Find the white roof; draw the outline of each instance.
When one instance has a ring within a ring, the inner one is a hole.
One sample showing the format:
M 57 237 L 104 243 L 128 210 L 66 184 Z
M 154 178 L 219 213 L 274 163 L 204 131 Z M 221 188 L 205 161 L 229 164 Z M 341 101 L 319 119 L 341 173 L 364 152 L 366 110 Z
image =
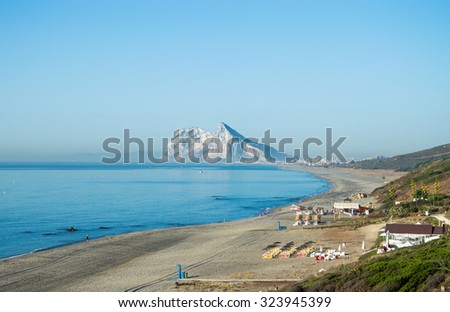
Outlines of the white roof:
M 360 207 L 359 203 L 334 203 L 334 206 L 332 207 L 339 209 L 356 209 L 360 208 Z

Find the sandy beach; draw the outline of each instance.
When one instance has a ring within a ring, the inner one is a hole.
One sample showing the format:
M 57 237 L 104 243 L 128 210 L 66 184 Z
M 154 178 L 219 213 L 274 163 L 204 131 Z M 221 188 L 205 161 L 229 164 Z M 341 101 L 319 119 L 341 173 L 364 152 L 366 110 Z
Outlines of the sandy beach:
M 368 247 L 373 244 L 381 225 L 377 224 L 358 228 L 338 228 L 308 229 L 293 226 L 294 214 L 286 207 L 271 211 L 267 216 L 231 222 L 199 226 L 147 231 L 113 236 L 0 261 L 0 291 L 179 291 L 202 290 L 276 290 L 296 280 L 319 274 L 319 270 L 357 260 L 361 253 L 361 244 L 363 239 Z M 331 209 L 333 203 L 359 192 L 368 193 L 387 182 L 399 177 L 401 173 L 386 171 L 369 171 L 329 168 L 308 168 L 295 166 L 288 169 L 305 171 L 327 180 L 334 186 L 330 191 L 307 199 L 301 205 L 310 206 L 322 206 L 326 209 Z M 296 246 L 312 240 L 315 246 L 337 249 L 338 245 L 345 242 L 347 257 L 335 261 L 317 262 L 312 258 L 262 259 L 263 248 L 275 242 L 285 243 L 293 242 Z M 175 283 L 177 264 L 181 264 L 189 277 L 187 286 Z M 278 232 L 277 221 L 288 228 Z M 374 198 L 365 198 L 364 203 L 375 202 Z

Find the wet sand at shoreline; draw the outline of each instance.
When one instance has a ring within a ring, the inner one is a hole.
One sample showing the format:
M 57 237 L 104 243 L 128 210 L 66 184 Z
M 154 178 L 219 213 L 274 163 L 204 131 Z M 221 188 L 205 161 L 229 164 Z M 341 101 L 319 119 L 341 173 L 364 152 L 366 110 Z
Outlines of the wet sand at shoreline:
M 364 239 L 367 246 L 372 246 L 381 225 L 371 225 L 354 230 L 349 228 L 306 229 L 301 227 L 293 227 L 294 215 L 287 206 L 273 211 L 266 216 L 226 223 L 139 232 L 119 235 L 39 252 L 11 259 L 0 261 L 0 291 L 171 291 L 184 290 L 175 287 L 176 264 L 181 264 L 191 278 L 220 280 L 249 279 L 265 280 L 282 279 L 301 279 L 333 266 L 356 260 L 361 254 L 361 244 Z M 288 169 L 309 172 L 321 178 L 327 179 L 333 186 L 330 191 L 307 199 L 301 205 L 310 206 L 322 206 L 326 209 L 331 209 L 333 203 L 359 192 L 369 193 L 374 189 L 398 177 L 402 174 L 386 171 L 372 171 L 329 168 L 314 168 L 293 166 Z M 281 242 L 282 245 L 292 241 L 298 246 L 308 241 L 314 241 L 316 245 L 336 249 L 340 243 L 346 242 L 345 252 L 350 256 L 340 260 L 316 263 L 313 258 L 262 259 L 263 248 L 275 242 Z M 288 228 L 284 231 L 277 231 L 277 220 Z M 375 201 L 371 198 L 366 198 L 366 202 Z M 219 288 L 213 290 L 227 290 Z

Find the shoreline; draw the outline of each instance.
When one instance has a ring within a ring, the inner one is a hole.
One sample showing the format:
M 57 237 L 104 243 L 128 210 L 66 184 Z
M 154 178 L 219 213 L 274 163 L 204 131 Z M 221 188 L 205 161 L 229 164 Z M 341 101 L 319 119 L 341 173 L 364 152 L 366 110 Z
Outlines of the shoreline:
M 301 263 L 298 259 L 273 259 L 268 261 L 261 259 L 262 249 L 274 241 L 302 243 L 312 237 L 324 245 L 335 243 L 336 237 L 329 228 L 310 232 L 298 227 L 292 228 L 293 218 L 288 205 L 275 208 L 266 216 L 221 223 L 142 231 L 116 235 L 5 259 L 0 261 L 0 291 L 169 291 L 173 291 L 176 264 L 180 263 L 191 277 L 204 278 L 266 278 L 275 276 L 280 278 L 293 277 L 292 268 Z M 337 168 L 316 168 L 290 166 L 283 169 L 306 172 L 327 181 L 332 187 L 324 192 L 301 200 L 302 205 L 326 205 L 351 191 L 369 192 L 384 183 L 380 175 L 386 175 L 387 181 L 401 175 L 391 172 L 373 173 Z M 296 279 L 309 275 L 304 269 L 294 269 Z M 275 224 L 278 220 L 287 226 L 287 231 L 276 231 Z M 358 230 L 356 240 L 368 235 Z M 349 252 L 356 251 L 356 243 Z M 350 243 L 351 238 L 341 237 Z
M 282 166 L 264 165 L 265 166 L 270 166 L 279 170 L 286 170 L 297 171 L 311 174 L 313 177 L 327 182 L 327 185 L 326 189 L 319 193 L 306 196 L 300 200 L 296 200 L 291 203 L 272 207 L 267 209 L 272 212 L 288 207 L 293 204 L 297 204 L 302 202 L 312 197 L 321 195 L 329 191 L 333 188 L 333 185 L 325 178 L 318 177 L 306 171 L 300 170 L 294 170 Z M 190 224 L 179 226 L 173 226 L 149 229 L 145 229 L 137 231 L 131 231 L 120 233 L 107 235 L 94 238 L 90 238 L 90 241 L 93 241 L 101 239 L 106 239 L 112 237 L 134 233 L 138 233 L 150 231 L 167 230 L 179 228 L 190 227 L 196 227 L 211 224 L 219 224 L 223 222 L 218 221 L 217 222 L 198 224 Z M 70 246 L 84 243 L 84 240 L 78 241 L 41 248 L 28 251 L 23 253 L 10 255 L 5 257 L 0 257 L 0 262 L 7 260 L 21 257 L 45 251 L 50 250 L 69 247 Z M 256 215 L 252 217 L 244 217 L 225 222 L 233 222 L 251 219 L 259 216 Z

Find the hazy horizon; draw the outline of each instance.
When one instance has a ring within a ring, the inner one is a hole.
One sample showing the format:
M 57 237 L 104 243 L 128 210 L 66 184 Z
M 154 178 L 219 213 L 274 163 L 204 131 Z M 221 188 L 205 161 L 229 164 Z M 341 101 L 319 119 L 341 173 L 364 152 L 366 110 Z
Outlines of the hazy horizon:
M 61 162 L 98 163 L 102 163 L 101 161 L 102 157 L 112 158 L 112 154 L 102 150 L 98 152 L 84 152 L 68 154 L 62 151 L 51 155 L 45 154 L 23 155 L 17 155 L 13 158 L 9 158 L 5 157 L 0 159 L 0 163 L 8 163 L 21 162 L 25 163 L 42 162 Z M 362 150 L 351 155 L 345 152 L 346 150 L 346 143 L 349 138 L 347 137 L 343 144 L 339 148 L 345 155 L 347 161 L 357 160 L 356 161 L 378 157 L 392 157 L 402 154 L 377 154 L 369 155 Z M 314 157 L 318 155 L 323 156 L 325 148 L 325 135 L 317 137 L 324 142 L 321 146 L 316 146 L 314 143 L 309 146 L 310 152 L 310 156 Z M 138 155 L 137 146 L 134 142 L 130 144 L 131 150 L 130 158 L 132 164 L 138 163 Z M 287 156 L 293 156 L 292 148 L 298 148 L 302 149 L 302 142 L 296 141 L 296 142 L 287 146 Z M 161 149 L 158 147 L 163 143 L 156 139 L 153 152 L 156 157 L 160 157 Z M 148 151 L 147 138 L 141 137 L 135 137 L 143 140 L 145 145 L 144 148 L 146 163 L 148 163 L 147 155 Z M 118 149 L 123 153 L 123 136 L 118 136 L 122 143 L 115 145 L 110 145 Z M 406 154 L 415 152 L 420 150 L 412 150 L 402 153 Z M 432 148 L 437 146 L 422 147 L 421 150 Z M 333 143 L 335 143 L 338 137 L 333 136 Z M 275 143 L 270 145 L 277 149 L 277 144 Z M 172 137 L 170 136 L 165 137 L 170 141 Z M 260 136 L 259 140 L 262 140 L 263 135 Z M 278 143 L 281 138 L 276 138 Z M 118 163 L 119 164 L 123 163 L 123 159 Z
M 171 137 L 176 128 L 197 127 L 215 131 L 219 122 L 225 122 L 245 136 L 260 138 L 268 128 L 276 138 L 294 138 L 293 147 L 301 147 L 301 142 L 310 137 L 325 138 L 325 128 L 333 128 L 333 142 L 340 136 L 349 137 L 342 145 L 342 152 L 349 159 L 360 159 L 377 155 L 391 156 L 422 150 L 449 143 L 450 87 L 450 3 L 446 1 L 379 1 L 370 3 L 355 1 L 233 1 L 195 1 L 182 1 L 83 1 L 69 2 L 47 1 L 1 1 L 0 6 L 1 51 L 0 66 L 0 161 L 76 161 L 102 153 L 102 141 L 109 137 L 121 137 L 123 129 L 129 128 L 134 136 L 144 139 L 153 137 L 157 143 L 163 137 Z

